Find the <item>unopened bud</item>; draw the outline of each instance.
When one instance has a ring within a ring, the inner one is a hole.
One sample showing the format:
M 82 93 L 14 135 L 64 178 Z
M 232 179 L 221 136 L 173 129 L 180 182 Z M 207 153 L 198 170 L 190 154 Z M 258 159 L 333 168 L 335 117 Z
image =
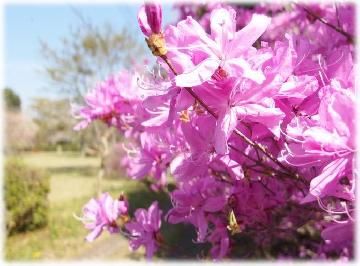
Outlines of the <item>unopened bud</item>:
M 161 32 L 162 14 L 162 8 L 160 4 L 155 2 L 156 1 L 146 1 L 145 6 L 145 12 L 147 17 L 147 21 L 152 32 L 157 34 Z
M 138 22 L 141 30 L 145 36 L 149 37 L 153 33 L 157 34 L 161 33 L 162 13 L 162 8 L 160 4 L 153 2 L 148 2 L 144 4 L 146 5 L 142 5 L 139 10 L 138 15 Z

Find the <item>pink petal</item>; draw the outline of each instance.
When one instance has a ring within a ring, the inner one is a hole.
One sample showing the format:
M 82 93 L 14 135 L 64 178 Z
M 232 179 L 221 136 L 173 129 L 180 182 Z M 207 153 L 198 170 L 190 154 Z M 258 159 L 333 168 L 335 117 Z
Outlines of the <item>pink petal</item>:
M 334 151 L 340 151 L 346 149 L 346 143 L 349 137 L 345 136 L 341 136 L 333 132 L 329 132 L 329 131 L 322 127 L 314 126 L 304 131 L 302 135 L 304 136 L 305 140 L 303 145 L 305 150 L 318 150 L 320 154 L 326 155 L 330 155 L 334 153 Z
M 252 46 L 259 37 L 264 33 L 272 19 L 264 15 L 257 14 L 253 14 L 252 18 L 248 25 L 241 29 L 240 31 L 236 32 L 234 39 L 232 41 L 232 49 L 231 53 L 232 57 L 238 57 L 245 50 Z
M 205 215 L 203 211 L 199 211 L 197 215 L 197 219 L 198 235 L 198 240 L 199 242 L 203 242 L 205 239 L 208 227 L 207 221 L 205 217 Z
M 105 212 L 107 217 L 109 221 L 109 222 L 114 221 L 115 221 L 118 215 L 118 205 L 117 201 L 114 201 L 110 195 L 107 195 L 107 196 L 104 203 Z
M 152 203 L 148 210 L 149 220 L 150 218 L 150 224 L 152 225 L 152 229 L 156 231 L 160 229 L 161 223 L 161 216 L 162 212 L 158 207 L 158 202 L 156 201 Z
M 278 97 L 281 98 L 289 97 L 290 98 L 296 98 L 303 99 L 315 92 L 318 88 L 318 83 L 317 79 L 313 76 L 304 75 L 302 76 L 290 76 L 286 82 L 282 84 L 280 89 L 278 93 Z
M 216 152 L 223 155 L 223 154 L 227 154 L 229 150 L 228 151 L 227 141 L 237 124 L 237 118 L 235 110 L 231 108 L 225 111 L 226 112 L 221 113 L 217 121 L 214 138 L 215 138 L 215 145 Z
M 151 29 L 147 19 L 147 16 L 145 10 L 145 5 L 142 5 L 139 10 L 138 12 L 138 16 L 137 17 L 139 25 L 141 30 L 145 36 L 150 36 L 151 32 Z
M 157 34 L 161 32 L 162 14 L 162 5 L 155 1 L 148 1 L 146 2 L 145 3 L 145 10 L 147 17 L 147 21 L 152 32 Z
M 99 224 L 101 225 L 96 226 L 92 231 L 90 234 L 89 233 L 85 239 L 86 241 L 91 242 L 97 238 L 102 232 L 103 228 L 103 224 Z
M 216 56 L 220 55 L 220 48 L 215 41 L 211 39 L 200 24 L 189 16 L 187 19 L 180 21 L 177 25 L 179 32 L 180 36 L 185 36 L 189 46 L 189 49 L 196 51 L 196 47 L 200 45 L 202 51 L 208 53 L 208 55 L 216 55 Z
M 147 213 L 145 209 L 141 208 L 135 211 L 135 215 L 136 221 L 142 224 L 146 223 Z
M 226 60 L 225 63 L 224 69 L 228 72 L 230 73 L 235 71 L 232 76 L 237 76 L 235 73 L 241 73 L 243 77 L 247 78 L 254 81 L 259 84 L 263 83 L 265 79 L 265 77 L 261 70 L 253 70 L 250 65 L 247 61 L 241 58 L 233 58 L 235 59 Z
M 221 196 L 217 197 L 207 198 L 207 199 L 203 207 L 204 210 L 210 212 L 215 212 L 219 211 L 224 207 L 227 202 L 225 197 L 224 196 Z
M 237 117 L 240 119 L 246 119 L 251 121 L 260 123 L 266 126 L 276 137 L 280 137 L 280 125 L 282 121 L 285 116 L 283 112 L 278 108 L 270 107 L 266 107 L 262 105 L 256 104 L 245 104 L 245 105 L 233 107 L 236 109 Z
M 164 125 L 168 120 L 169 116 L 169 109 L 163 109 L 161 110 L 160 110 L 147 120 L 141 123 L 142 126 L 147 127 L 156 127 Z
M 233 9 L 228 10 L 224 8 L 219 8 L 214 10 L 211 14 L 211 19 L 210 17 L 211 25 L 211 36 L 222 49 L 222 52 L 225 52 L 225 49 L 230 40 L 234 38 L 236 27 L 235 21 L 236 13 Z
M 177 97 L 176 98 L 176 106 L 175 104 L 176 111 L 181 111 L 190 107 L 194 102 L 195 101 L 193 96 L 191 96 L 187 90 L 183 89 L 181 89 L 181 90 Z
M 182 87 L 191 87 L 199 85 L 211 79 L 211 77 L 214 73 L 220 64 L 220 60 L 216 58 L 211 58 L 211 57 L 204 60 L 199 64 L 192 70 L 189 72 L 181 74 L 175 77 L 175 82 L 177 86 Z
M 335 223 L 329 226 L 321 232 L 321 237 L 326 241 L 327 245 L 326 244 L 326 249 L 338 249 L 344 246 L 348 245 L 353 242 L 354 236 L 355 235 L 354 228 L 354 223 L 350 221 L 345 222 L 347 223 Z
M 313 179 L 312 180 L 310 184 L 310 189 L 309 194 L 300 202 L 303 203 L 307 203 L 312 201 L 319 197 L 326 195 L 326 188 L 334 183 L 334 180 L 336 183 L 336 177 L 343 172 L 348 161 L 348 159 L 346 158 L 340 158 L 335 160 L 330 163 L 323 169 L 322 173 Z

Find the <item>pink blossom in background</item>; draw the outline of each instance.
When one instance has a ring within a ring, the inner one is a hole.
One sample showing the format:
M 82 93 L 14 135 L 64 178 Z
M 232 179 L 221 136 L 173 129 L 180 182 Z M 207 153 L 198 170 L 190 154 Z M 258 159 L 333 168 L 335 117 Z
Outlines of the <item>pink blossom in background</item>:
M 130 234 L 130 248 L 133 250 L 139 249 L 140 245 L 144 245 L 146 249 L 146 255 L 148 259 L 152 257 L 154 253 L 158 248 L 158 245 L 156 235 L 159 231 L 161 226 L 161 221 L 162 211 L 158 207 L 158 203 L 154 201 L 148 209 L 149 210 L 141 209 L 137 209 L 135 212 L 135 220 L 130 222 L 125 225 Z
M 101 234 L 104 229 L 108 230 L 111 233 L 118 233 L 119 229 L 116 220 L 122 215 L 127 215 L 128 211 L 128 202 L 125 200 L 121 200 L 113 199 L 108 193 L 104 193 L 97 199 L 92 199 L 84 206 L 83 211 L 83 216 L 81 219 L 87 229 L 91 230 L 91 232 L 86 238 L 87 241 L 92 241 L 97 238 Z
M 105 81 L 100 83 L 93 89 L 89 91 L 85 98 L 86 106 L 81 107 L 74 111 L 76 115 L 83 120 L 76 125 L 74 129 L 79 130 L 88 126 L 88 124 L 95 120 L 101 120 L 110 126 L 114 126 L 120 129 L 128 126 L 126 120 L 127 116 L 131 116 L 134 111 L 134 105 L 140 101 L 140 95 L 135 94 L 140 90 L 133 90 L 135 82 L 134 78 L 130 76 L 130 73 L 124 71 L 110 77 Z

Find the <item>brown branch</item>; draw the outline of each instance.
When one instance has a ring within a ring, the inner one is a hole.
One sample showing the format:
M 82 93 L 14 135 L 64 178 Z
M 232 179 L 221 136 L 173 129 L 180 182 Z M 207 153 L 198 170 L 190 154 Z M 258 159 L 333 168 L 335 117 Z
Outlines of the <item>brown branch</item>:
M 306 7 L 301 5 L 297 3 L 293 3 L 296 5 L 300 7 L 307 13 L 314 18 L 324 24 L 336 31 L 346 37 L 348 42 L 352 44 L 354 43 L 354 37 L 350 34 L 346 32 L 340 27 L 333 25 L 323 18 L 319 16 Z
M 276 159 L 272 154 L 267 152 L 266 148 L 262 145 L 255 142 L 250 139 L 240 131 L 239 130 L 235 128 L 234 131 L 236 135 L 237 135 L 250 145 L 255 148 L 259 150 L 264 154 L 272 161 L 281 168 L 289 173 L 292 173 L 289 169 Z
M 203 106 L 213 117 L 218 118 L 218 116 L 214 111 L 210 109 L 208 105 L 204 103 L 200 97 L 189 87 L 185 87 L 189 94 L 193 96 L 193 98 Z M 160 56 L 166 63 L 174 74 L 174 75 L 178 75 L 178 73 L 177 72 L 169 61 L 166 55 L 162 56 Z

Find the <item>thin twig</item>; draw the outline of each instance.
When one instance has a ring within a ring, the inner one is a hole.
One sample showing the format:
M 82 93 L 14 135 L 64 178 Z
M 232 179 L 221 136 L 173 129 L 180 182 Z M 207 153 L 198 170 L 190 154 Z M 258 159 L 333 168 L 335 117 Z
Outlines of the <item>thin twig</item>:
M 265 147 L 264 146 L 253 141 L 246 136 L 240 131 L 238 129 L 234 129 L 235 134 L 237 135 L 250 145 L 255 148 L 259 150 L 264 154 L 272 161 L 287 172 L 292 175 L 292 171 L 291 171 L 274 157 L 272 154 L 268 153 Z
M 203 106 L 213 117 L 218 118 L 218 116 L 214 111 L 210 109 L 208 105 L 204 103 L 198 95 L 189 87 L 185 87 L 185 88 L 189 93 L 189 94 L 193 96 L 193 98 Z M 160 56 L 166 63 L 169 67 L 173 73 L 174 75 L 178 75 L 177 71 L 174 68 L 166 56 Z
M 296 5 L 300 7 L 311 16 L 322 23 L 333 29 L 347 38 L 347 41 L 352 44 L 354 43 L 354 37 L 350 34 L 346 32 L 340 27 L 334 25 L 330 23 L 323 18 L 319 16 L 306 7 L 301 5 L 297 3 L 293 3 Z
M 336 12 L 337 24 L 338 27 L 340 27 L 340 23 L 339 14 L 338 7 L 336 3 L 334 3 L 335 8 Z

